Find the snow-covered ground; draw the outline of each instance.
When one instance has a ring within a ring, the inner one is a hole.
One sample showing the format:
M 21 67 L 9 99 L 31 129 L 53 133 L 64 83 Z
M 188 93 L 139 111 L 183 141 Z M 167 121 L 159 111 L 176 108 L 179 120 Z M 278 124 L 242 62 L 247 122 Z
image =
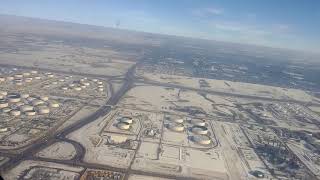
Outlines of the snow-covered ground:
M 76 151 L 73 145 L 69 143 L 65 142 L 57 142 L 48 147 L 44 149 L 38 153 L 36 155 L 40 157 L 50 158 L 54 159 L 67 160 L 71 159 L 76 155 Z
M 305 91 L 297 89 L 284 88 L 278 87 L 259 84 L 246 83 L 221 80 L 210 79 L 198 78 L 193 78 L 181 76 L 173 75 L 159 74 L 147 73 L 143 73 L 143 77 L 149 80 L 164 83 L 174 84 L 183 86 L 188 87 L 200 89 L 199 82 L 200 79 L 204 79 L 210 86 L 209 88 L 204 88 L 204 89 L 216 91 L 220 92 L 224 92 L 238 94 L 265 97 L 281 99 L 291 99 L 310 102 L 314 97 L 306 93 Z

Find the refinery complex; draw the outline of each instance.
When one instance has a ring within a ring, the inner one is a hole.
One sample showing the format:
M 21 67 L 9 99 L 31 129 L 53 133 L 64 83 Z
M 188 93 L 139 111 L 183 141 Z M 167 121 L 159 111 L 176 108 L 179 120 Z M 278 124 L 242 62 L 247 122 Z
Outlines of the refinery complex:
M 141 66 L 134 66 L 129 69 L 125 77 L 116 77 L 82 76 L 78 74 L 45 71 L 40 68 L 31 70 L 22 67 L 8 66 L 2 69 L 0 98 L 1 122 L 0 132 L 1 165 L 4 177 L 42 178 L 49 177 L 83 179 L 99 178 L 116 179 L 148 179 L 152 177 L 167 179 L 238 179 L 262 179 L 283 178 L 289 176 L 300 178 L 306 176 L 311 179 L 319 176 L 318 166 L 319 158 L 316 154 L 320 148 L 319 117 L 315 109 L 318 105 L 316 99 L 303 91 L 292 89 L 279 89 L 269 86 L 274 91 L 267 96 L 257 94 L 267 86 L 252 85 L 251 94 L 240 90 L 242 85 L 206 79 L 186 78 L 145 72 Z M 239 89 L 238 93 L 227 92 L 230 86 Z M 179 81 L 176 85 L 169 81 Z M 299 101 L 302 96 L 305 101 Z M 210 90 L 215 85 L 214 91 Z M 306 107 L 306 103 L 312 104 Z
M 105 86 L 103 82 L 96 79 L 89 79 L 85 77 L 75 77 L 61 74 L 57 75 L 50 72 L 39 72 L 35 70 L 27 71 L 22 71 L 14 69 L 13 73 L 0 77 L 1 88 L 0 95 L 0 116 L 2 121 L 0 130 L 1 132 L 1 147 L 5 149 L 15 149 L 23 147 L 27 145 L 36 139 L 55 129 L 68 120 L 71 116 L 80 111 L 84 104 L 92 99 L 90 96 L 94 96 L 97 98 L 104 98 L 109 95 L 104 93 Z

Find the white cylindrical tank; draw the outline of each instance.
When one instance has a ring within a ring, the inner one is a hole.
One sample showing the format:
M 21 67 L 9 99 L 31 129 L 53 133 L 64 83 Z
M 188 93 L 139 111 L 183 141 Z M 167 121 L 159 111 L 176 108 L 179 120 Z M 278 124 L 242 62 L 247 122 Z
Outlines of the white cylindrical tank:
M 24 71 L 23 76 L 29 76 L 32 75 L 28 72 L 25 72 Z
M 60 106 L 59 103 L 58 103 L 54 101 L 52 102 L 51 103 L 50 101 L 49 106 L 53 108 L 58 108 Z
M 104 88 L 104 86 L 103 85 L 99 85 L 96 87 L 100 88 Z
M 23 82 L 23 79 L 18 78 L 14 79 L 15 84 L 16 83 L 20 83 Z
M 34 97 L 28 97 L 27 100 L 29 103 L 37 99 Z
M 104 83 L 100 81 L 96 83 L 99 85 L 102 85 Z
M 0 91 L 0 94 L 4 96 L 6 96 L 8 93 L 5 91 Z
M 93 82 L 97 82 L 99 80 L 97 79 L 92 79 Z
M 17 78 L 23 78 L 23 74 L 15 74 L 14 77 Z
M 34 79 L 39 80 L 42 78 L 40 76 L 36 76 L 35 78 L 34 76 Z
M 35 70 L 33 70 L 29 73 L 33 74 L 37 74 L 39 72 Z
M 179 119 L 173 119 L 172 121 L 176 123 L 183 123 L 184 121 L 185 120 L 181 118 Z
M 81 91 L 83 89 L 80 87 L 74 87 L 73 89 L 77 91 Z
M 126 130 L 130 129 L 130 124 L 125 122 L 121 122 L 117 124 L 117 127 L 122 130 Z
M 49 72 L 45 74 L 48 76 L 46 77 L 50 77 L 50 78 L 55 76 L 51 73 Z
M 11 110 L 10 113 L 10 115 L 14 116 L 18 116 L 22 113 L 18 110 Z
M 208 145 L 212 142 L 211 141 L 210 137 L 203 135 L 195 135 L 197 136 L 192 136 L 192 140 L 197 143 L 203 145 Z
M 38 99 L 34 99 L 36 100 L 32 101 L 32 105 L 35 106 L 41 105 L 44 104 L 44 101 Z
M 208 131 L 207 127 L 201 126 L 193 126 L 191 130 L 192 130 L 193 133 L 201 135 L 205 135 L 209 132 Z
M 30 95 L 26 93 L 20 95 L 22 96 L 20 97 L 24 98 L 28 98 Z
M 173 131 L 180 132 L 184 131 L 184 125 L 179 123 L 173 123 L 169 124 L 169 129 Z
M 125 123 L 132 124 L 133 120 L 131 117 L 121 117 L 119 120 L 119 122 Z
M 43 101 L 48 101 L 49 99 L 49 97 L 47 96 L 40 96 L 40 99 Z
M 0 104 L 0 109 L 5 108 L 9 106 L 8 102 L 4 101 L 1 101 Z
M 4 77 L 0 77 L 0 82 L 4 82 L 6 79 Z
M 27 111 L 23 112 L 28 116 L 32 116 L 36 115 L 36 111 L 32 110 Z
M 3 132 L 7 132 L 8 130 L 8 128 L 6 127 L 1 127 L 0 129 L 0 133 Z
M 90 86 L 90 83 L 88 82 L 82 82 L 82 84 L 86 86 Z
M 103 92 L 104 90 L 104 88 L 98 88 L 99 93 L 100 92 Z
M 20 109 L 23 113 L 24 112 L 34 110 L 33 106 L 27 105 L 23 105 L 25 106 L 21 106 Z
M 14 79 L 14 77 L 10 76 L 5 79 L 9 81 L 15 80 Z
M 21 98 L 20 94 L 16 93 L 11 93 L 7 95 L 8 102 L 11 103 L 15 103 L 20 102 Z
M 27 78 L 25 78 L 25 82 L 32 82 L 33 78 L 29 77 Z
M 195 125 L 196 126 L 206 126 L 206 124 L 204 120 L 200 119 L 191 119 L 191 124 Z
M 50 113 L 50 109 L 46 106 L 39 106 L 37 109 L 38 113 L 41 114 L 46 114 Z
M 20 101 L 20 102 L 15 103 L 16 107 L 19 107 L 24 105 L 24 103 Z
M 62 90 L 68 90 L 68 87 L 61 87 Z
M 0 110 L 4 113 L 9 113 L 12 109 L 8 107 L 7 107 Z

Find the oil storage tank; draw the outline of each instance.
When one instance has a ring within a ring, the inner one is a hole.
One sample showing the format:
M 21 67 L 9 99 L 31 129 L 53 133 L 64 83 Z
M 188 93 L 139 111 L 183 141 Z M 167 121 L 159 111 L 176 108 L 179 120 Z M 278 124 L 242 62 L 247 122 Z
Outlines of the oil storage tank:
M 176 132 L 180 132 L 184 131 L 184 125 L 179 123 L 170 123 L 168 126 L 169 129 Z
M 196 136 L 192 136 L 192 140 L 196 143 L 202 145 L 207 145 L 211 144 L 211 140 L 209 136 L 201 135 L 194 135 Z

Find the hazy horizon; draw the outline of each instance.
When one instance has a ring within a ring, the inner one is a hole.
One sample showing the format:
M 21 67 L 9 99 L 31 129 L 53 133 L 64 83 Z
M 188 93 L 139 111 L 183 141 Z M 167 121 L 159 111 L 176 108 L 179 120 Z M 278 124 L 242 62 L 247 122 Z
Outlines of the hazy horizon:
M 255 44 L 248 42 L 234 42 L 225 40 L 209 39 L 202 38 L 198 37 L 187 36 L 170 34 L 165 34 L 153 32 L 142 31 L 130 29 L 126 29 L 121 27 L 116 27 L 99 25 L 83 23 L 74 22 L 70 21 L 66 21 L 50 19 L 35 17 L 22 16 L 10 14 L 1 14 L 0 12 L 0 17 L 10 17 L 23 18 L 32 20 L 37 21 L 47 21 L 61 23 L 68 23 L 76 25 L 91 26 L 91 27 L 102 28 L 106 30 L 108 29 L 124 31 L 128 31 L 138 33 L 152 34 L 154 35 L 171 37 L 192 39 L 197 40 L 210 42 L 215 43 L 226 43 L 232 45 L 238 45 L 236 46 L 242 45 L 253 48 L 267 49 L 272 50 L 270 49 L 276 50 L 293 52 L 297 53 L 301 52 L 310 55 L 316 55 L 316 56 L 320 55 L 320 52 L 311 51 L 299 49 L 280 47 L 276 47 L 265 45 Z
M 255 2 L 249 1 L 241 2 L 241 4 L 230 1 L 203 1 L 199 2 L 185 1 L 164 1 L 158 2 L 140 1 L 135 3 L 128 1 L 92 1 L 88 2 L 84 1 L 69 1 L 61 3 L 56 3 L 52 1 L 39 1 L 35 0 L 22 2 L 14 0 L 12 1 L 4 1 L 0 9 L 0 14 L 14 15 L 19 16 L 52 20 L 76 23 L 107 27 L 117 27 L 122 29 L 167 35 L 189 37 L 193 38 L 263 46 L 288 49 L 299 50 L 310 52 L 319 53 L 318 48 L 320 40 L 317 34 L 320 24 L 311 20 L 320 16 L 317 4 L 317 2 L 281 1 Z

